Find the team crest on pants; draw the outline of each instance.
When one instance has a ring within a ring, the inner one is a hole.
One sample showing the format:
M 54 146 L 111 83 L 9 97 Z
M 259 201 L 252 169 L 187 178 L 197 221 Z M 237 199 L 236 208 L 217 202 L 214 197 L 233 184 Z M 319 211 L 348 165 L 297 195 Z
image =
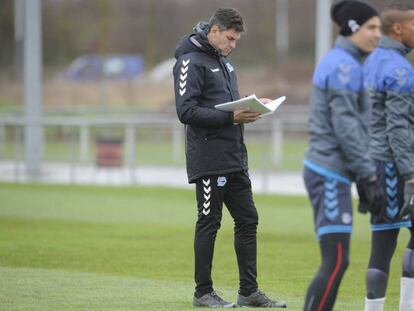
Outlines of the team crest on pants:
M 220 187 L 224 187 L 227 181 L 225 176 L 219 176 L 217 180 L 217 186 Z

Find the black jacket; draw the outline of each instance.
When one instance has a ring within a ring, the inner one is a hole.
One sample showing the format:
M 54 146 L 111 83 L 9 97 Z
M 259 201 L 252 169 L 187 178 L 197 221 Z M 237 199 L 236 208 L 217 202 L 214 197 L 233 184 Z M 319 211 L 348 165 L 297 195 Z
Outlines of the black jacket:
M 186 125 L 186 158 L 188 179 L 191 184 L 201 177 L 247 170 L 247 152 L 243 139 L 244 125 L 233 124 L 233 113 L 216 110 L 215 105 L 239 99 L 236 74 L 232 66 L 225 57 L 220 56 L 218 52 L 207 42 L 207 26 L 200 23 L 192 35 L 183 37 L 176 50 L 175 55 L 177 61 L 173 69 L 175 94 L 177 115 L 182 123 Z

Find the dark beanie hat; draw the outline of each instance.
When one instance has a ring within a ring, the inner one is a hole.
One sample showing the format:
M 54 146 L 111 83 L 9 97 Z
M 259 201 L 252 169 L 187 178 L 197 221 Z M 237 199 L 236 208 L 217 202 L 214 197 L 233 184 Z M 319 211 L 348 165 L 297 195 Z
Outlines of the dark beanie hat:
M 340 34 L 344 36 L 348 36 L 357 31 L 366 21 L 375 16 L 379 16 L 378 12 L 371 6 L 369 4 L 358 1 L 345 0 L 338 3 L 332 6 L 331 11 L 331 17 L 334 22 L 340 27 Z

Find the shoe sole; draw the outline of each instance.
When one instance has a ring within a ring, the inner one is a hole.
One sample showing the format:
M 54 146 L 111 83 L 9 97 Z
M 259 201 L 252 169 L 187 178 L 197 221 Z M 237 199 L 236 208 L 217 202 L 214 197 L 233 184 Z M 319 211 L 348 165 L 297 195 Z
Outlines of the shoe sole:
M 249 305 L 244 305 L 239 303 L 238 302 L 236 307 L 251 308 L 287 308 L 287 304 L 286 303 L 275 306 L 259 306 L 253 305 L 255 306 Z
M 193 307 L 198 308 L 229 308 L 229 309 L 231 308 L 235 308 L 239 307 L 237 305 L 233 303 L 234 304 L 224 305 L 218 305 L 210 306 L 197 303 L 193 303 Z

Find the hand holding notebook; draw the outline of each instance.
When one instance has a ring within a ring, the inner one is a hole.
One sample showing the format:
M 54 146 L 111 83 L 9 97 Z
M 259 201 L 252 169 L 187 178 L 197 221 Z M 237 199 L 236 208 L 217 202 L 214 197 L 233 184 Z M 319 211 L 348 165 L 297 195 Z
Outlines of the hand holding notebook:
M 238 100 L 221 104 L 215 105 L 215 108 L 222 111 L 233 111 L 240 110 L 248 108 L 250 112 L 256 112 L 261 113 L 262 116 L 274 113 L 275 110 L 285 101 L 286 97 L 284 96 L 280 97 L 275 100 L 268 103 L 269 104 L 263 104 L 254 94 L 247 97 L 242 98 Z

